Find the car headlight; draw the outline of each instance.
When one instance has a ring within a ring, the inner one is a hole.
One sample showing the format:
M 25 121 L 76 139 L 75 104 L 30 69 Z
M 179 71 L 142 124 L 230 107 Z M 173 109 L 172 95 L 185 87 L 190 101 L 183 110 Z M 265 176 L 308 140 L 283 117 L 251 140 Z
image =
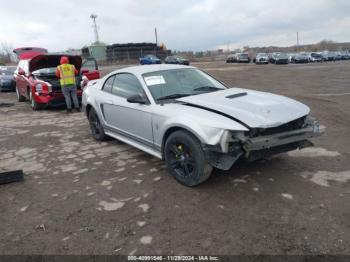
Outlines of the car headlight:
M 42 84 L 38 83 L 40 84 L 36 84 L 35 86 L 36 92 L 37 92 L 41 93 L 42 91 Z

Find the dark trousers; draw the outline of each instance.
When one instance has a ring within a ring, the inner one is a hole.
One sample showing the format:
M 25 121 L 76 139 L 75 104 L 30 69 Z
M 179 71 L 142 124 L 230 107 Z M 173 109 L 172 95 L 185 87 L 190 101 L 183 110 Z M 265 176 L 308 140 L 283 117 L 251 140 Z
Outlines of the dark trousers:
M 72 102 L 71 102 L 73 99 L 74 106 L 75 108 L 79 108 L 79 102 L 77 96 L 77 87 L 74 85 L 67 85 L 62 87 L 62 92 L 65 98 L 66 106 L 67 104 L 67 109 L 72 109 Z

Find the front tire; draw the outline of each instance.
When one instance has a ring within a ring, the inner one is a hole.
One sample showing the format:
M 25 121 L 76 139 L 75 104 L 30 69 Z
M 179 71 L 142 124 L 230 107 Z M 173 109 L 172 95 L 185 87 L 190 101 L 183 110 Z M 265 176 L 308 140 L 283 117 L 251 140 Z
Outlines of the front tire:
M 34 100 L 32 96 L 32 92 L 30 90 L 29 93 L 29 100 L 31 104 L 32 110 L 37 111 L 41 109 L 41 105 Z
M 185 131 L 176 131 L 169 136 L 165 143 L 164 152 L 165 159 L 167 164 L 169 173 L 180 183 L 189 187 L 197 186 L 207 180 L 210 176 L 213 168 L 207 162 L 203 151 L 199 141 L 191 134 Z
M 106 140 L 107 137 L 104 132 L 103 126 L 102 126 L 98 117 L 97 114 L 93 108 L 91 108 L 88 116 L 91 132 L 94 139 L 98 141 L 102 141 Z

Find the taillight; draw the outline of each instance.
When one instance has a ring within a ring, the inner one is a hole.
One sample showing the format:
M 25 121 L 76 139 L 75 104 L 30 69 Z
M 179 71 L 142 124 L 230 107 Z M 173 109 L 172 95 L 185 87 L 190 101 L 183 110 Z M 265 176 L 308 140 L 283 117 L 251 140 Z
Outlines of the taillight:
M 44 85 L 43 85 L 42 89 L 42 93 L 49 93 L 49 89 L 48 86 Z

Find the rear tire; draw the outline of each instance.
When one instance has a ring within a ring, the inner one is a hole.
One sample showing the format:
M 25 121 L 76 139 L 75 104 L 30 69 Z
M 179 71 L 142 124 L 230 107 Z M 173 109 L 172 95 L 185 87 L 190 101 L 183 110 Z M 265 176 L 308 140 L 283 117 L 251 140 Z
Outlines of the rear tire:
M 103 126 L 102 126 L 97 114 L 93 108 L 91 108 L 88 116 L 91 132 L 94 139 L 98 141 L 102 141 L 106 140 L 107 137 L 104 132 Z
M 17 101 L 19 102 L 23 102 L 27 99 L 25 97 L 21 95 L 19 91 L 17 85 L 15 89 L 16 89 L 16 91 Z
M 167 163 L 169 173 L 180 183 L 186 186 L 191 187 L 196 186 L 202 183 L 207 180 L 210 176 L 213 168 L 207 162 L 203 151 L 199 141 L 191 134 L 185 131 L 176 131 L 169 136 L 165 143 L 164 152 L 165 159 Z

